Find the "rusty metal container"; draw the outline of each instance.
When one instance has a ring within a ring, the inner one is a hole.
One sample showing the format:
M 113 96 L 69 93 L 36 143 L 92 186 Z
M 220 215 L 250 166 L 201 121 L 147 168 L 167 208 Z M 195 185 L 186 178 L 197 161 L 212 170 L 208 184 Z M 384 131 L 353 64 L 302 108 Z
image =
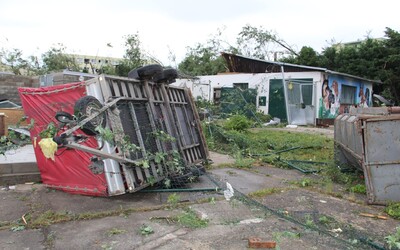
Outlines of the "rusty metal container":
M 400 107 L 378 107 L 376 108 L 352 108 L 348 114 L 339 115 L 335 120 L 335 160 L 339 163 L 351 165 L 362 170 L 364 174 L 367 193 L 368 203 L 373 204 L 386 204 L 392 201 L 400 202 Z

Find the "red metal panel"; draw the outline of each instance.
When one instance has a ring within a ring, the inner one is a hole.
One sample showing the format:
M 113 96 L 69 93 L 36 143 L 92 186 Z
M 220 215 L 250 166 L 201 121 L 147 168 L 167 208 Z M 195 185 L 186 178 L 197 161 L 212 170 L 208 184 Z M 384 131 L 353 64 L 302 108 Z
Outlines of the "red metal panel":
M 85 95 L 85 87 L 84 83 L 73 83 L 61 85 L 41 88 L 18 88 L 23 108 L 29 120 L 34 119 L 34 126 L 30 131 L 39 170 L 40 170 L 43 183 L 49 186 L 55 188 L 68 192 L 86 195 L 103 196 L 107 196 L 107 186 L 104 174 L 94 174 L 89 170 L 90 158 L 92 155 L 83 151 L 71 149 L 61 148 L 56 152 L 55 161 L 45 158 L 38 144 L 42 138 L 39 135 L 41 131 L 45 129 L 50 122 L 57 124 L 55 117 L 56 112 L 60 111 L 64 111 L 72 114 L 75 102 L 81 97 Z M 81 144 L 94 148 L 97 148 L 97 142 L 93 137 Z M 79 129 L 76 133 L 81 133 Z

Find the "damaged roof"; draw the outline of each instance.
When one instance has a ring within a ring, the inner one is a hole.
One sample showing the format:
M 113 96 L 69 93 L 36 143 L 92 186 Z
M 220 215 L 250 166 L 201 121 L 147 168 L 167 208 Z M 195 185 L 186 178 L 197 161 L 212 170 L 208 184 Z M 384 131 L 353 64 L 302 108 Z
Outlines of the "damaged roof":
M 307 66 L 281 62 L 262 60 L 229 53 L 222 52 L 221 55 L 225 60 L 227 64 L 228 68 L 230 72 L 245 73 L 277 73 L 282 72 L 282 66 L 285 73 L 290 72 L 308 72 L 317 71 L 353 78 L 374 83 L 381 83 L 381 81 L 373 80 L 360 77 L 344 73 L 332 71 L 326 68 Z

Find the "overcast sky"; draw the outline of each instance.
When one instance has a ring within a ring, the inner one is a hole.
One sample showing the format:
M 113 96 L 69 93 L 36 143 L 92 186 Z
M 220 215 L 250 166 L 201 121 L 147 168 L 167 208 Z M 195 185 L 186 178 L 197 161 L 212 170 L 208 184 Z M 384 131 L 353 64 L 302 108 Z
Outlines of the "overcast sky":
M 276 32 L 279 37 L 298 50 L 305 46 L 309 46 L 320 52 L 333 39 L 337 42 L 349 42 L 365 38 L 368 33 L 372 37 L 383 37 L 386 26 L 400 32 L 400 22 L 399 13 L 400 1 L 392 0 L 369 1 L 341 0 L 330 1 L 316 0 L 240 0 L 140 0 L 33 0 L 0 0 L 0 48 L 17 48 L 22 50 L 25 56 L 34 54 L 39 55 L 46 51 L 54 44 L 61 43 L 65 45 L 70 53 L 105 56 L 122 57 L 124 53 L 123 43 L 125 35 L 138 33 L 144 49 L 167 65 L 171 64 L 169 60 L 170 51 L 174 54 L 179 62 L 184 58 L 187 46 L 193 46 L 197 43 L 203 43 L 219 29 L 225 27 L 224 38 L 234 45 L 238 32 L 247 24 Z M 108 42 L 114 47 L 107 47 Z

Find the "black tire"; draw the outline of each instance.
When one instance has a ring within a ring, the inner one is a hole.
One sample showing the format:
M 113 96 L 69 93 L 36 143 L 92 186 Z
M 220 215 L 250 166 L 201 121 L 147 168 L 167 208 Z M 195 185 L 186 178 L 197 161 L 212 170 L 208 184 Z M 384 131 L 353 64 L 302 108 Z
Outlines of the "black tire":
M 131 70 L 128 74 L 128 78 L 137 79 L 135 80 L 140 80 L 140 79 L 137 69 L 135 69 Z
M 173 83 L 178 76 L 177 70 L 170 68 L 168 69 L 162 70 L 164 71 L 153 76 L 153 81 L 157 83 L 164 83 L 169 84 Z
M 151 79 L 154 75 L 162 72 L 163 70 L 162 66 L 157 64 L 150 64 L 152 65 L 148 65 L 135 69 L 131 70 L 128 74 L 128 77 L 131 78 L 139 80 L 147 80 Z
M 56 120 L 60 122 L 61 123 L 65 123 L 65 124 L 69 123 L 73 121 L 73 116 L 70 114 L 66 112 L 62 111 L 58 111 L 55 116 Z
M 93 114 L 97 112 L 101 109 L 103 105 L 99 101 L 99 100 L 92 96 L 84 96 L 79 99 L 75 104 L 74 109 L 74 114 L 78 119 L 78 123 Z M 96 135 L 99 133 L 94 129 L 98 126 L 105 127 L 106 125 L 106 115 L 103 111 L 103 113 L 97 116 L 83 125 L 81 129 L 85 134 L 90 135 Z

